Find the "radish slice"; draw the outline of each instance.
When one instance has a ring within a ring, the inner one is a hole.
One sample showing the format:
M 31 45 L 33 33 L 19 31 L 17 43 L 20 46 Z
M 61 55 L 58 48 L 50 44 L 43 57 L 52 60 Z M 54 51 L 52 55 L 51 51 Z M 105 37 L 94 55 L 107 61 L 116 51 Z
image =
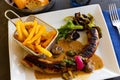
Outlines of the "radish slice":
M 75 56 L 75 61 L 77 65 L 77 70 L 82 70 L 84 68 L 84 64 L 80 56 Z

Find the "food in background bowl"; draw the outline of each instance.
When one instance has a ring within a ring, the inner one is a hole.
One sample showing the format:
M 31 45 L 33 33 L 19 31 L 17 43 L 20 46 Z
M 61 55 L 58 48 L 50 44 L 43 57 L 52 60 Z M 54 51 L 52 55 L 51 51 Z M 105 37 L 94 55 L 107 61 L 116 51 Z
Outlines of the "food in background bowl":
M 13 0 L 17 7 L 20 9 L 29 8 L 27 9 L 33 10 L 46 5 L 49 4 L 49 0 Z
M 55 0 L 12 0 L 14 1 L 10 0 L 5 0 L 6 3 L 15 9 L 22 12 L 27 13 L 35 13 L 49 10 L 54 4 L 55 2 Z
M 33 0 L 31 0 L 26 3 L 26 7 L 31 10 L 33 10 L 46 5 L 50 3 L 49 2 L 48 0 L 37 0 L 39 1 L 35 0 L 37 1 Z
M 26 2 L 26 0 L 13 0 L 15 4 L 16 4 L 19 9 L 21 9 L 25 8 Z

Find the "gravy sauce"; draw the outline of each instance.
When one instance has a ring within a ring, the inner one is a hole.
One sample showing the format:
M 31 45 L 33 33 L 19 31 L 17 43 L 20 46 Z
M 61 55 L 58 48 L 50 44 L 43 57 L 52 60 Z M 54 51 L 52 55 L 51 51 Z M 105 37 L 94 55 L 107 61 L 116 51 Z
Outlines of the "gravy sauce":
M 84 46 L 78 41 L 67 41 L 63 39 L 58 41 L 58 45 L 62 47 L 64 50 L 64 52 L 71 50 L 80 50 L 81 51 L 82 50 Z
M 61 75 L 63 74 L 49 74 L 41 73 L 37 71 L 34 71 L 36 79 L 39 80 L 43 80 L 53 78 L 61 78 Z M 94 64 L 95 68 L 95 70 L 97 70 L 103 68 L 103 63 L 100 57 L 96 55 L 93 55 L 91 58 Z M 76 78 L 80 78 L 81 80 L 85 80 L 90 77 L 90 74 L 92 73 L 88 73 L 81 71 L 77 71 L 72 73 L 74 74 Z
M 63 40 L 61 40 L 57 43 L 62 47 L 64 47 L 62 48 L 66 51 L 65 52 L 69 50 L 82 50 L 83 46 L 79 41 L 74 41 L 70 42 Z M 49 74 L 41 73 L 37 71 L 34 71 L 35 76 L 37 80 L 49 80 L 51 78 L 61 78 L 62 76 L 62 74 Z M 96 70 L 100 69 L 104 66 L 102 61 L 100 57 L 94 54 L 91 58 L 91 59 L 93 62 L 95 69 Z M 87 80 L 90 76 L 91 73 L 87 73 L 82 71 L 75 71 L 74 73 L 73 71 L 73 76 L 74 74 L 75 78 L 80 78 L 80 80 Z

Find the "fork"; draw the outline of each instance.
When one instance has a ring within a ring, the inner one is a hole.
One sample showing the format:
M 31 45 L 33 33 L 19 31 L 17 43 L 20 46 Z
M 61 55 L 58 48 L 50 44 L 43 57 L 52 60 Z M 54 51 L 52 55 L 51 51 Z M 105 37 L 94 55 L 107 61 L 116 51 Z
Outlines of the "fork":
M 110 4 L 109 5 L 109 12 L 112 24 L 114 26 L 118 29 L 119 35 L 120 33 L 120 21 L 119 16 L 117 10 L 116 4 L 114 3 Z

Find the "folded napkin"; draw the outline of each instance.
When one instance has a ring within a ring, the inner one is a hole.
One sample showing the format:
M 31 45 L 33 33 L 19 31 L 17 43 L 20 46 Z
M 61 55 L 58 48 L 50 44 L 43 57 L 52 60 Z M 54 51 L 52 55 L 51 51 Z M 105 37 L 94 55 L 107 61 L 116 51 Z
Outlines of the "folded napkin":
M 107 26 L 109 31 L 110 35 L 113 45 L 116 55 L 118 62 L 120 68 L 120 34 L 118 32 L 117 28 L 112 26 L 112 25 L 109 14 L 108 10 L 104 10 L 103 13 Z M 120 9 L 118 9 L 119 17 L 120 15 Z

